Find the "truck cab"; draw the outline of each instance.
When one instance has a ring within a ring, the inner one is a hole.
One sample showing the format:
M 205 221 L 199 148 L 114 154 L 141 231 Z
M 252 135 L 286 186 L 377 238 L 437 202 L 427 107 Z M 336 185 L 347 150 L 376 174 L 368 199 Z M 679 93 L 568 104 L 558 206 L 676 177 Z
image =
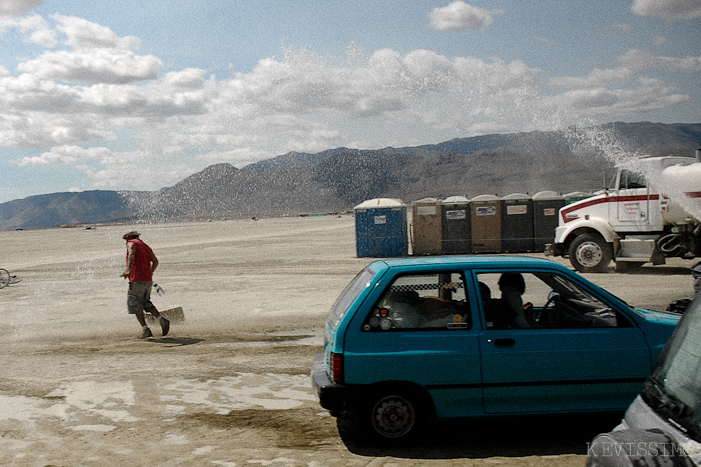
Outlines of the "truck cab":
M 574 268 L 581 272 L 601 272 L 607 269 L 611 260 L 616 260 L 617 268 L 636 267 L 648 262 L 664 265 L 665 257 L 681 257 L 692 258 L 701 255 L 701 231 L 699 219 L 701 215 L 701 162 L 688 157 L 646 157 L 619 166 L 613 188 L 600 191 L 589 197 L 563 207 L 560 211 L 559 225 L 556 229 L 554 243 L 547 247 L 546 254 L 569 257 Z

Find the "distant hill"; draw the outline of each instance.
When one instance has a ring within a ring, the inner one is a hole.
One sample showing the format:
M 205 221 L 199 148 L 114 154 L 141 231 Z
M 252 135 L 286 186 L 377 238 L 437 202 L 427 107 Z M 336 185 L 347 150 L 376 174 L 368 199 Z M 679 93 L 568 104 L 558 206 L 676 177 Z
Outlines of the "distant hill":
M 128 200 L 118 192 L 112 191 L 89 191 L 76 193 L 70 192 L 39 195 L 0 204 L 0 229 L 39 228 L 75 224 L 93 223 L 121 218 L 128 212 Z
M 312 154 L 292 152 L 246 166 L 240 170 L 262 172 L 301 165 L 312 165 L 332 156 L 345 153 L 365 154 L 372 153 L 413 155 L 427 157 L 449 154 L 469 155 L 488 150 L 508 149 L 516 153 L 541 151 L 570 153 L 578 142 L 578 137 L 570 132 L 533 132 L 506 134 L 497 134 L 455 139 L 435 144 L 397 148 L 390 147 L 373 150 L 351 150 L 343 147 Z M 631 123 L 615 122 L 587 129 L 584 133 L 603 135 L 623 146 L 630 152 L 638 152 L 650 155 L 679 155 L 686 156 L 692 153 L 694 149 L 701 146 L 701 124 L 665 124 L 645 122 Z M 582 145 L 587 151 L 590 141 L 582 139 Z
M 80 193 L 59 193 L 35 196 L 0 204 L 0 229 L 37 228 L 74 224 L 143 220 L 147 221 L 280 215 L 348 210 L 364 200 L 379 197 L 393 197 L 409 202 L 429 197 L 442 198 L 459 194 L 471 198 L 481 194 L 505 195 L 517 192 L 533 194 L 539 191 L 550 190 L 562 193 L 597 190 L 604 186 L 606 178 L 603 172 L 613 164 L 586 143 L 577 148 L 577 139 L 564 132 L 532 132 L 456 139 L 437 144 L 402 148 L 386 148 L 375 150 L 333 149 L 314 154 L 290 153 L 238 169 L 229 164 L 216 164 L 186 178 L 173 186 L 154 192 L 91 191 Z M 626 150 L 655 155 L 668 154 L 693 156 L 695 148 L 701 147 L 701 124 L 659 124 L 643 122 L 639 123 L 613 123 L 590 131 L 595 135 L 604 135 L 625 146 Z

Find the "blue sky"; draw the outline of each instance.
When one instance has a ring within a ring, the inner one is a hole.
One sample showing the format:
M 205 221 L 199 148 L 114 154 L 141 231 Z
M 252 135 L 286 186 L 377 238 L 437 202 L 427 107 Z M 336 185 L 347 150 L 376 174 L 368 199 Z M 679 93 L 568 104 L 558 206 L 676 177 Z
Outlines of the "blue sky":
M 419 145 L 484 134 L 556 129 L 615 121 L 701 123 L 701 3 L 697 0 L 596 0 L 464 1 L 402 0 L 386 1 L 236 0 L 121 0 L 117 2 L 33 0 L 2 0 L 0 14 L 0 202 L 51 192 L 94 190 L 155 190 L 171 185 L 212 164 L 226 162 L 238 167 L 292 151 L 313 153 L 339 146 L 366 149 Z

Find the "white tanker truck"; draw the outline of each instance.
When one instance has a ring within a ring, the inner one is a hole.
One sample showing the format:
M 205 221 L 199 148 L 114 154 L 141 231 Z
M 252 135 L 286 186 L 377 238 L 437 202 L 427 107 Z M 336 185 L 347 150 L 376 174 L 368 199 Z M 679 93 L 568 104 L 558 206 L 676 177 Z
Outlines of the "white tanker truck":
M 613 259 L 618 270 L 637 267 L 649 262 L 655 265 L 664 264 L 666 257 L 680 257 L 690 259 L 701 256 L 701 150 L 696 150 L 696 159 L 688 157 L 644 157 L 619 165 L 614 188 L 598 192 L 593 196 L 565 206 L 559 210 L 559 224 L 555 231 L 555 242 L 546 247 L 546 255 L 569 257 L 571 263 L 575 269 L 581 272 L 604 272 Z

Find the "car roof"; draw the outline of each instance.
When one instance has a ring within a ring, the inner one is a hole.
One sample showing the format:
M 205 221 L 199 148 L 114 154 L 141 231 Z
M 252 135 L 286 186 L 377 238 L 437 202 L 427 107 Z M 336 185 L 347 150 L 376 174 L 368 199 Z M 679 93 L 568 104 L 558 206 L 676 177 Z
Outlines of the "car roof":
M 569 270 L 563 266 L 549 259 L 510 255 L 462 255 L 458 256 L 435 256 L 407 257 L 387 259 L 375 261 L 375 263 L 384 263 L 388 268 L 401 267 L 426 266 L 443 266 L 453 267 L 457 266 L 474 268 L 509 267 L 545 267 L 556 268 L 562 270 Z

